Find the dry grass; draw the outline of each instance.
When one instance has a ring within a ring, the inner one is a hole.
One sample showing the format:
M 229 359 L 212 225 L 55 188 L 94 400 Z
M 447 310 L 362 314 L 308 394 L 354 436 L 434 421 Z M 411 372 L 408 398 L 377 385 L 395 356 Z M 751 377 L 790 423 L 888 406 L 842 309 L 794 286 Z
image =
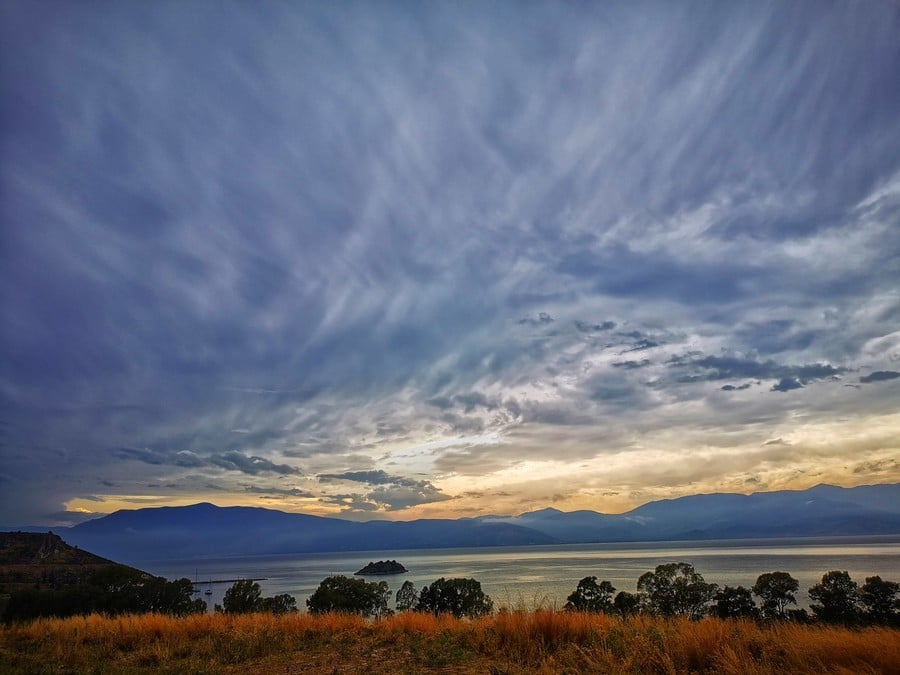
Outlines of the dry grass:
M 504 612 L 474 621 L 407 613 L 371 622 L 352 616 L 197 615 L 179 619 L 157 615 L 53 619 L 0 628 L 0 672 L 9 673 L 279 673 L 390 673 L 405 672 L 582 673 L 737 673 L 751 675 L 775 673 L 900 673 L 900 631 L 886 628 L 849 629 L 788 624 L 764 626 L 752 622 L 709 619 L 697 622 L 639 617 L 623 621 L 611 617 L 539 610 Z

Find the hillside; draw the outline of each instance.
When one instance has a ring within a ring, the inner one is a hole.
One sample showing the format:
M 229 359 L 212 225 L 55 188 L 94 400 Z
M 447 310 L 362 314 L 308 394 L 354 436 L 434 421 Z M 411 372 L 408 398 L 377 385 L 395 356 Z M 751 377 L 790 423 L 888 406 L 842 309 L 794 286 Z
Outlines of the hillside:
M 81 583 L 97 571 L 109 567 L 123 567 L 117 563 L 65 543 L 60 536 L 50 533 L 0 532 L 0 595 L 31 587 L 59 588 Z
M 3 617 L 12 596 L 25 593 L 34 598 L 33 594 L 68 590 L 87 587 L 98 573 L 140 575 L 144 573 L 69 545 L 59 536 L 52 533 L 0 532 L 0 617 Z

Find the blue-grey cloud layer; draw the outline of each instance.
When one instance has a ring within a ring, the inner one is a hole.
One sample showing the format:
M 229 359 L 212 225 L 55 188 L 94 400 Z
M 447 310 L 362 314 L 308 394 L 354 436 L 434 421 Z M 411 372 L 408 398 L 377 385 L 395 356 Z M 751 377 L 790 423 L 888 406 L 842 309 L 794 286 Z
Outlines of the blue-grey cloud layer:
M 40 517 L 74 496 L 143 493 L 159 479 L 185 493 L 202 485 L 300 495 L 321 486 L 314 475 L 404 469 L 377 458 L 416 443 L 490 434 L 520 442 L 429 450 L 437 472 L 497 470 L 560 438 L 552 452 L 572 460 L 612 450 L 652 426 L 661 405 L 684 411 L 685 427 L 735 429 L 790 417 L 898 409 L 896 365 L 900 352 L 900 11 L 891 3 L 599 3 L 595 6 L 505 3 L 347 4 L 7 3 L 2 8 L 0 327 L 3 483 L 0 522 Z M 444 497 L 422 476 L 389 486 Z M 730 401 L 738 395 L 755 397 L 743 416 Z M 865 386 L 841 388 L 841 377 Z

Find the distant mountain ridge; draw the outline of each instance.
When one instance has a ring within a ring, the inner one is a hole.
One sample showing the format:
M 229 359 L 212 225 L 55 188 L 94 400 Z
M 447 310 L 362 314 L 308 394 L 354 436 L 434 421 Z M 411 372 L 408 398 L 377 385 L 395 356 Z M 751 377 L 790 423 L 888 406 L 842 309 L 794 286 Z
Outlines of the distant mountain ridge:
M 406 522 L 386 521 L 359 522 L 251 507 L 219 507 L 205 503 L 182 507 L 167 507 L 121 511 L 66 529 L 63 536 L 73 544 L 117 560 L 131 561 L 215 556 L 551 544 L 821 536 L 900 534 L 900 483 L 843 488 L 824 484 L 802 491 L 763 492 L 751 494 L 705 494 L 651 502 L 626 513 L 611 515 L 587 510 L 566 512 L 550 508 L 514 516 L 484 516 L 454 520 L 426 519 Z
M 749 495 L 723 493 L 694 495 L 652 502 L 620 515 L 607 515 L 591 511 L 561 512 L 554 509 L 546 509 L 513 517 L 480 517 L 481 521 L 522 525 L 571 543 L 714 539 L 816 536 L 832 536 L 900 533 L 900 484 L 877 485 L 846 488 L 822 484 L 803 491 L 760 492 Z

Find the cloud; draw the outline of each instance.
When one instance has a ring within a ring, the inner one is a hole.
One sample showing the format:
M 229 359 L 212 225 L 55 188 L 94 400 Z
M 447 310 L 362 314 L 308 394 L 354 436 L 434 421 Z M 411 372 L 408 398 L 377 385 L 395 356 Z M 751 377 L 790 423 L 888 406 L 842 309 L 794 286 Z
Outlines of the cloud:
M 803 388 L 803 384 L 798 378 L 783 378 L 771 387 L 771 391 L 785 392 L 797 389 Z
M 300 473 L 297 468 L 284 464 L 277 464 L 265 458 L 257 456 L 247 456 L 237 452 L 230 452 L 219 455 L 212 455 L 209 460 L 212 464 L 229 470 L 233 470 L 252 475 L 256 475 L 260 473 L 273 473 L 287 475 Z
M 575 320 L 574 324 L 578 331 L 584 333 L 593 333 L 607 331 L 614 329 L 617 325 L 616 321 L 607 320 L 600 323 L 591 323 L 581 320 Z
M 376 487 L 364 494 L 364 504 L 375 504 L 380 508 L 388 511 L 401 510 L 414 506 L 448 500 L 452 497 L 443 493 L 426 480 L 417 480 L 388 474 L 382 470 L 372 470 L 368 471 L 354 471 L 337 474 L 322 474 L 317 477 L 323 482 L 346 481 L 364 483 Z M 331 503 L 347 502 L 345 494 L 336 502 L 332 499 Z M 357 500 L 352 500 L 350 504 L 356 504 Z M 364 510 L 372 510 L 367 506 Z M 356 507 L 346 506 L 351 509 Z
M 900 99 L 895 95 L 899 18 L 888 5 L 693 7 L 610 5 L 469 6 L 400 4 L 377 8 L 281 3 L 216 9 L 172 2 L 149 15 L 131 4 L 52 10 L 38 3 L 14 3 L 3 10 L 0 33 L 9 65 L 0 71 L 4 102 L 0 267 L 0 458 L 9 481 L 0 495 L 0 519 L 53 513 L 81 494 L 127 493 L 138 479 L 177 499 L 212 482 L 245 497 L 241 475 L 282 490 L 281 477 L 409 468 L 422 482 L 346 483 L 428 495 L 450 475 L 498 476 L 525 457 L 582 462 L 649 440 L 666 427 L 665 447 L 739 438 L 755 446 L 800 418 L 813 427 L 844 415 L 878 422 L 898 405 L 886 387 L 808 387 L 851 372 L 894 373 L 899 354 Z M 316 493 L 343 509 L 415 508 L 416 494 L 394 493 L 381 502 Z M 474 433 L 501 439 L 473 450 L 458 441 Z M 549 485 L 534 500 L 576 492 Z M 485 509 L 504 490 L 484 489 Z M 801 386 L 802 396 L 770 395 Z M 651 493 L 632 485 L 619 493 Z
M 275 497 L 311 497 L 316 496 L 312 493 L 298 488 L 280 488 L 253 486 L 246 486 L 244 490 L 250 493 L 263 495 L 267 495 Z
M 322 474 L 317 477 L 321 481 L 336 481 L 341 480 L 346 481 L 367 483 L 373 485 L 398 484 L 416 484 L 417 482 L 409 479 L 390 475 L 382 470 L 372 470 L 370 471 L 352 471 L 339 474 Z
M 615 362 L 611 364 L 614 367 L 619 368 L 623 368 L 631 370 L 646 367 L 652 364 L 648 359 L 642 359 L 641 361 L 629 360 L 621 362 Z
M 519 325 L 538 326 L 547 325 L 554 322 L 554 318 L 545 312 L 540 312 L 536 318 L 528 317 L 523 318 L 518 321 Z
M 692 357 L 675 357 L 670 363 L 672 367 L 689 369 L 690 374 L 678 377 L 683 382 L 712 381 L 745 377 L 761 379 L 777 379 L 781 382 L 793 382 L 802 386 L 814 381 L 833 377 L 846 372 L 847 368 L 824 363 L 801 365 L 779 364 L 772 360 L 762 361 L 748 358 L 734 357 L 703 356 L 702 358 Z M 773 389 L 779 392 L 783 389 Z
M 120 459 L 135 460 L 146 464 L 158 466 L 165 465 L 187 468 L 209 467 L 214 466 L 251 475 L 256 475 L 262 473 L 272 473 L 284 475 L 300 473 L 297 468 L 284 464 L 277 464 L 265 458 L 258 456 L 249 456 L 236 451 L 210 455 L 204 458 L 190 451 L 182 451 L 174 452 L 135 448 L 117 448 L 112 453 Z
M 859 377 L 859 381 L 862 383 L 867 383 L 885 381 L 891 380 L 900 377 L 900 372 L 894 371 L 874 371 L 868 375 Z

